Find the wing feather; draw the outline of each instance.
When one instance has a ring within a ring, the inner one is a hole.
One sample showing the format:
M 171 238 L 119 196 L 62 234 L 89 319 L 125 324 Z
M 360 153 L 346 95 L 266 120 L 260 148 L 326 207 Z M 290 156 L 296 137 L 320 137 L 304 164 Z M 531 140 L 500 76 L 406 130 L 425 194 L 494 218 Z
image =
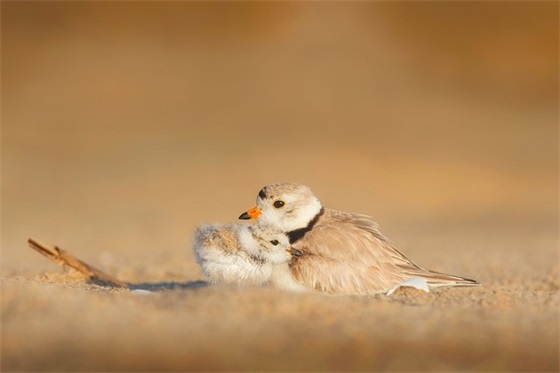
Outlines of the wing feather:
M 334 294 L 370 294 L 383 292 L 412 277 L 425 278 L 431 286 L 470 286 L 478 284 L 476 281 L 431 271 L 418 266 L 397 249 L 379 230 L 377 224 L 368 216 L 327 209 L 324 215 L 313 229 L 293 245 L 304 254 L 293 259 L 290 265 L 295 278 L 307 286 L 323 292 Z

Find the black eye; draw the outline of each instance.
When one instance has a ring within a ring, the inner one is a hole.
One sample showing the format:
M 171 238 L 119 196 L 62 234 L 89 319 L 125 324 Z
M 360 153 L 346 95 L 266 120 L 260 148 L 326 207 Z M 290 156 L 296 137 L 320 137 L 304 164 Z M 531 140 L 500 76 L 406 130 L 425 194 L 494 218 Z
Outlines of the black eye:
M 278 240 L 274 240 L 270 241 L 271 244 L 275 246 L 276 246 L 280 243 L 279 242 Z
M 284 206 L 285 204 L 285 202 L 281 200 L 278 200 L 274 202 L 273 205 L 276 208 L 280 208 Z

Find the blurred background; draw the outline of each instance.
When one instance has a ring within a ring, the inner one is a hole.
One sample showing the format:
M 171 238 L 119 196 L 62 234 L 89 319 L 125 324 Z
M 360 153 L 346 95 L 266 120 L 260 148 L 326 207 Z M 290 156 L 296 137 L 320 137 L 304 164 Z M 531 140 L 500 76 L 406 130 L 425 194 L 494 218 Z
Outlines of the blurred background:
M 2 266 L 4 270 L 45 268 L 44 260 L 25 247 L 28 236 L 58 245 L 114 271 L 126 261 L 133 268 L 177 258 L 177 274 L 191 257 L 189 245 L 195 224 L 234 221 L 240 213 L 253 206 L 257 191 L 270 182 L 291 181 L 309 184 L 326 206 L 373 215 L 388 235 L 411 250 L 406 232 L 418 230 L 437 237 L 447 226 L 502 226 L 504 235 L 530 223 L 556 233 L 558 220 L 558 6 L 555 2 L 107 2 L 2 2 Z M 539 233 L 526 228 L 528 237 Z
M 558 217 L 558 2 L 377 2 L 107 2 L 1 1 L 2 196 L 1 256 L 2 371 L 269 371 L 392 371 L 558 371 L 558 314 L 559 306 Z M 89 287 L 26 247 L 29 237 L 60 247 L 127 282 L 184 284 L 202 278 L 189 246 L 196 224 L 233 221 L 253 205 L 261 186 L 280 180 L 308 184 L 327 207 L 370 214 L 402 251 L 421 266 L 480 280 L 482 288 L 409 293 L 392 297 L 329 297 L 291 294 L 265 288 L 237 289 L 219 287 L 166 291 L 146 296 Z

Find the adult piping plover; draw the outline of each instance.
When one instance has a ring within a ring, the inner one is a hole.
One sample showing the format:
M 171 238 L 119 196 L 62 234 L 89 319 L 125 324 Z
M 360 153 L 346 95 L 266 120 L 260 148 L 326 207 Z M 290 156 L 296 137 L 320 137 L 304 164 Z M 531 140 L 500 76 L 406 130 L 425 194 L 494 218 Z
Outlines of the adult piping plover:
M 287 236 L 276 228 L 264 225 L 233 224 L 215 225 L 205 225 L 198 227 L 194 235 L 193 244 L 194 253 L 205 277 L 213 284 L 260 285 L 269 284 L 276 287 L 294 291 L 308 291 L 305 287 L 295 281 L 288 265 L 293 256 L 302 255 L 299 251 L 291 247 Z
M 291 183 L 277 183 L 265 186 L 258 194 L 256 207 L 242 214 L 239 219 L 258 219 L 256 223 L 275 227 L 286 234 L 292 247 L 300 251 L 302 255 L 293 258 L 290 263 L 291 272 L 297 281 L 309 288 L 331 294 L 353 294 L 358 295 L 391 292 L 400 284 L 407 285 L 411 279 L 424 279 L 429 287 L 452 286 L 479 286 L 477 281 L 457 276 L 432 271 L 418 266 L 397 249 L 393 245 L 378 229 L 378 225 L 369 216 L 324 208 L 319 200 L 307 186 Z

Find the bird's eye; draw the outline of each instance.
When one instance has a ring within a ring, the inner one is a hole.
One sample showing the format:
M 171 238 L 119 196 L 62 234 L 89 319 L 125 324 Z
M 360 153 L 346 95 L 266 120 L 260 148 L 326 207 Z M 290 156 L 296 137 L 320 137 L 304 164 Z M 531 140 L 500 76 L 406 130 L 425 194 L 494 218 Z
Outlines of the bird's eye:
M 274 200 L 273 206 L 276 208 L 280 208 L 284 206 L 285 204 L 285 202 L 281 200 L 276 200 L 275 202 Z
M 270 241 L 271 244 L 275 246 L 276 246 L 280 243 L 279 242 L 278 240 L 274 240 Z

